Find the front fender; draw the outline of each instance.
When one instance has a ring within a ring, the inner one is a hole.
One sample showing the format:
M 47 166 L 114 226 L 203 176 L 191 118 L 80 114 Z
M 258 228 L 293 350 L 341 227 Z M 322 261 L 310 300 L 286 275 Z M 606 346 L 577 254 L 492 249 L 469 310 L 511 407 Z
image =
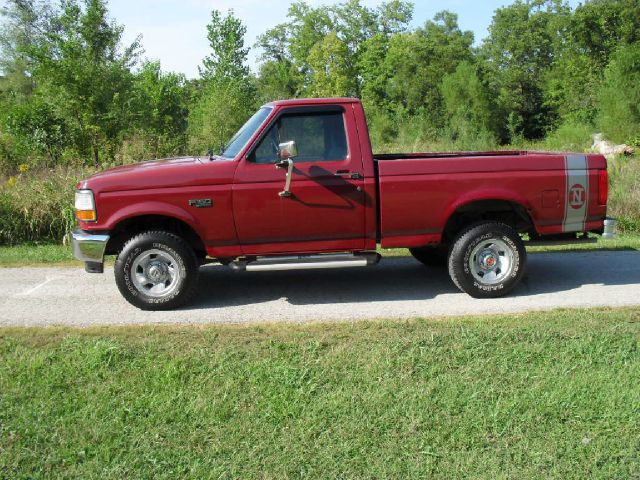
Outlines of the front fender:
M 114 211 L 106 218 L 104 223 L 100 222 L 100 228 L 104 230 L 113 230 L 117 225 L 126 220 L 136 217 L 154 215 L 174 218 L 183 222 L 190 226 L 202 239 L 204 230 L 196 218 L 189 212 L 171 203 L 159 201 L 143 201 L 138 203 L 129 204 Z

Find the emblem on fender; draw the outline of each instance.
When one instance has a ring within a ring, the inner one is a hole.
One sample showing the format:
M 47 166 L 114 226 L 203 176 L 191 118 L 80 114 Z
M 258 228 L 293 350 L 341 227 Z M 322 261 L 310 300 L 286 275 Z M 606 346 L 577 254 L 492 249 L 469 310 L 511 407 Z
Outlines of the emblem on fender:
M 207 208 L 212 207 L 213 203 L 212 199 L 190 199 L 188 202 L 189 206 L 191 206 L 197 208 Z

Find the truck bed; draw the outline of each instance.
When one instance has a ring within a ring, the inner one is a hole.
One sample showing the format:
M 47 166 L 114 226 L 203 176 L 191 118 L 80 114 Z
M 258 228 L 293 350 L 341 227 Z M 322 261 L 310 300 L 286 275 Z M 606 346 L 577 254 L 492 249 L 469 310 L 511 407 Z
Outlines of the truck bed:
M 598 204 L 598 170 L 607 168 L 604 157 L 595 155 L 518 151 L 495 152 L 429 153 L 409 153 L 374 155 L 379 184 L 380 229 L 383 246 L 388 247 L 437 243 L 441 241 L 442 228 L 453 213 L 473 202 L 500 201 L 522 206 L 526 210 L 539 234 L 556 234 L 573 231 L 590 231 L 601 227 L 606 207 Z M 568 207 L 570 190 L 580 181 L 585 192 L 594 192 L 586 196 L 588 204 L 583 210 L 588 213 L 575 225 L 567 223 L 567 212 L 574 212 Z M 582 170 L 571 170 L 568 160 L 571 156 L 581 161 Z M 571 180 L 577 176 L 584 180 Z

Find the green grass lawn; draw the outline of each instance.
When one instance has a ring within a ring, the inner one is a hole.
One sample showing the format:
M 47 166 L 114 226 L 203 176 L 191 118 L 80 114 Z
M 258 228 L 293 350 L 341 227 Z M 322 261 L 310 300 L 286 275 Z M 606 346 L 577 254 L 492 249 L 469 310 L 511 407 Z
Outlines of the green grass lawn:
M 67 328 L 0 329 L 0 478 L 447 478 L 638 478 L 640 471 L 640 309 L 561 311 L 537 314 L 438 320 L 382 321 L 294 326 L 286 325 L 105 328 L 79 330 Z
M 74 260 L 70 246 L 55 244 L 22 244 L 13 246 L 0 246 L 0 266 L 4 267 L 25 266 L 36 266 L 80 264 Z
M 80 262 L 76 261 L 73 257 L 70 246 L 55 244 L 24 244 L 15 246 L 0 246 L 0 267 L 41 266 L 81 266 Z M 550 247 L 529 247 L 528 252 L 569 251 L 602 250 L 626 250 L 631 249 L 640 250 L 640 234 L 625 234 L 619 236 L 616 240 L 604 241 L 600 240 L 595 244 L 573 245 Z M 410 256 L 408 249 L 381 249 L 380 252 L 385 256 Z M 108 264 L 112 259 L 108 258 Z

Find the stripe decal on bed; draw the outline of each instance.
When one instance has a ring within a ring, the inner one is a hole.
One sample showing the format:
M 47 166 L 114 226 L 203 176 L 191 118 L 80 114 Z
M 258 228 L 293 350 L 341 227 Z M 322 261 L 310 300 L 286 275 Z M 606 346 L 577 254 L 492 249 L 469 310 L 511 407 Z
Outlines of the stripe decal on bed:
M 565 212 L 563 224 L 563 232 L 583 231 L 585 227 L 589 194 L 588 171 L 588 164 L 586 155 L 569 155 L 565 157 L 566 183 L 565 208 Z

